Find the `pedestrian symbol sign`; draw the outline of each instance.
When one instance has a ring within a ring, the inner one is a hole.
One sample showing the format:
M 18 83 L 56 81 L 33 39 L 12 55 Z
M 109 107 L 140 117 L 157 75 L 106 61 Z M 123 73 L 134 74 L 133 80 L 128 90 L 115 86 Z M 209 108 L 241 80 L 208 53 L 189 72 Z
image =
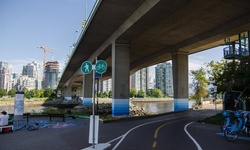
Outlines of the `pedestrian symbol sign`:
M 81 70 L 83 73 L 84 74 L 89 74 L 92 70 L 92 63 L 88 61 L 84 61 L 86 62 L 83 62 L 81 66 Z
M 100 60 L 96 63 L 95 67 L 96 71 L 97 72 L 101 74 L 104 73 L 107 69 L 107 63 L 105 61 L 101 60 Z

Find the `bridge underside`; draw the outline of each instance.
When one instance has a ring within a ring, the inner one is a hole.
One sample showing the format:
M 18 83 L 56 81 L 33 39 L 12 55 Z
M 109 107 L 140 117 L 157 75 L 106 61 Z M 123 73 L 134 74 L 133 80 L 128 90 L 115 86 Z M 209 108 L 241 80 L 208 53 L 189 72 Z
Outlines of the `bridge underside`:
M 81 73 L 79 69 L 82 63 L 87 60 L 93 62 L 97 58 L 107 61 L 108 69 L 103 75 L 103 80 L 111 78 L 113 69 L 112 49 L 112 45 L 116 43 L 130 45 L 129 52 L 129 75 L 140 69 L 173 59 L 173 55 L 177 53 L 181 53 L 189 55 L 198 52 L 221 45 L 225 44 L 225 38 L 231 37 L 231 42 L 238 39 L 238 33 L 244 32 L 250 29 L 250 0 L 244 0 L 239 1 L 229 0 L 226 1 L 220 0 L 141 0 L 132 1 L 130 0 L 123 1 L 111 0 L 102 0 L 98 5 L 93 13 L 94 14 L 89 20 L 84 30 L 82 31 L 81 36 L 67 66 L 64 71 L 57 89 L 61 89 L 68 84 L 70 79 L 74 78 L 74 82 L 71 84 L 72 90 L 82 85 L 83 77 L 73 77 Z
M 130 52 L 130 72 L 131 74 L 140 69 L 146 67 L 172 59 L 171 54 L 177 51 L 191 54 L 224 44 L 224 39 L 228 37 L 233 37 L 237 38 L 237 34 L 250 29 L 250 2 L 247 0 L 237 1 L 229 0 L 225 1 L 219 0 L 212 0 L 208 1 L 202 0 L 188 0 L 148 1 L 144 0 L 128 1 L 106 0 L 101 2 L 88 26 L 82 33 L 82 37 L 79 39 L 78 44 L 61 78 L 58 88 L 62 88 L 70 77 L 71 78 L 80 67 L 82 63 L 87 60 L 93 61 L 97 56 L 108 63 L 108 70 L 104 75 L 104 79 L 111 77 L 111 69 L 112 65 L 111 52 L 111 44 L 115 41 L 119 43 L 129 43 L 131 47 Z M 78 83 L 82 81 L 82 77 L 78 79 L 73 86 L 78 86 Z

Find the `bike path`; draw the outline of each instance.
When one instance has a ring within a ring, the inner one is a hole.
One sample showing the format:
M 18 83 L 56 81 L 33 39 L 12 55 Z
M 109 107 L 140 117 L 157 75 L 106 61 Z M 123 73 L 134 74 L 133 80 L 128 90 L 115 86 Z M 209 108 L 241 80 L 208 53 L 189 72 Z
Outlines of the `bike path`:
M 89 119 L 76 119 L 66 118 L 65 122 L 56 119 L 50 122 L 48 118 L 37 118 L 33 121 L 39 120 L 44 126 L 38 130 L 30 131 L 23 129 L 12 133 L 0 134 L 0 150 L 58 150 L 56 149 L 65 150 L 78 150 L 86 148 L 92 145 L 88 143 L 89 127 Z M 249 150 L 250 148 L 250 140 L 238 139 L 234 142 L 230 142 L 225 139 L 220 133 L 220 128 L 219 126 L 204 124 L 195 122 L 186 128 L 190 133 L 197 141 L 201 146 L 202 150 L 236 150 L 234 149 Z M 99 139 L 99 143 L 107 142 L 113 139 L 126 132 L 140 122 L 147 121 L 147 119 L 132 121 L 130 119 L 111 123 L 100 124 Z M 211 114 L 215 113 L 211 110 Z M 112 150 L 112 147 L 107 148 Z M 158 118 L 152 118 L 156 120 Z M 141 150 L 138 147 L 137 150 Z M 218 114 L 220 111 L 218 109 Z M 210 107 L 213 109 L 213 106 Z M 32 122 L 32 118 L 30 121 Z

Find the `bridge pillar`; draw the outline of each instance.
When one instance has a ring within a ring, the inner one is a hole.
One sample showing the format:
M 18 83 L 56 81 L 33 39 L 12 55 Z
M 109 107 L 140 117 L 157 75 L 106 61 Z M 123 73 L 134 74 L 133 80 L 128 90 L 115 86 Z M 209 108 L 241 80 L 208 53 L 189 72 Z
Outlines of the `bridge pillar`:
M 129 64 L 130 59 L 129 54 L 130 46 L 127 44 L 113 44 L 112 47 L 112 115 L 115 116 L 125 115 L 129 115 L 129 84 L 130 66 L 130 62 Z
M 66 89 L 66 93 L 65 94 L 64 99 L 68 100 L 72 100 L 72 86 L 70 85 L 68 85 Z
M 185 110 L 189 108 L 188 95 L 188 54 L 186 53 L 176 53 L 172 55 L 173 71 L 173 76 L 174 94 L 174 110 L 176 111 L 181 110 Z
M 61 91 L 61 96 L 64 97 L 67 95 L 67 86 L 64 86 Z
M 92 90 L 93 84 L 92 80 L 93 82 L 92 78 L 93 74 L 92 73 L 94 72 L 92 72 L 89 74 L 83 75 L 83 88 L 82 86 L 83 90 L 82 88 L 83 92 L 83 104 L 92 104 Z

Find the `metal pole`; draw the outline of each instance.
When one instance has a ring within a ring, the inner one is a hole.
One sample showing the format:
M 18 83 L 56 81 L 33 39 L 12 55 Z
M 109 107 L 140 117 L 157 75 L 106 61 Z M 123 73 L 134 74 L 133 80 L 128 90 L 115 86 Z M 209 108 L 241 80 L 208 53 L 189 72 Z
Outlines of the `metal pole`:
M 97 115 L 99 115 L 98 112 L 98 108 L 99 110 L 98 105 L 98 98 L 99 86 L 99 78 L 97 78 L 97 93 L 96 91 L 97 95 Z
M 95 146 L 95 68 L 94 66 L 93 73 L 93 92 L 92 90 L 93 95 L 92 104 L 93 102 L 92 109 L 93 123 L 93 134 L 92 147 L 94 150 Z
M 215 91 L 215 112 L 217 115 L 217 93 Z

